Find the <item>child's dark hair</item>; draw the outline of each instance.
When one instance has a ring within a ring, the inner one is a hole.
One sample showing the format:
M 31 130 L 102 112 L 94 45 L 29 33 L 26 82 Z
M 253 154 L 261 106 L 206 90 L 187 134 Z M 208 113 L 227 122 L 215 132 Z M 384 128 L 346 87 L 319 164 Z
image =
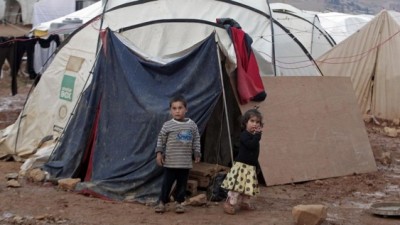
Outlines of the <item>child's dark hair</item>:
M 261 128 L 263 125 L 263 117 L 261 113 L 256 109 L 251 109 L 247 111 L 246 111 L 244 115 L 242 116 L 241 123 L 241 127 L 242 129 L 246 129 L 246 125 L 250 118 L 253 117 L 257 117 L 260 121 Z
M 171 109 L 172 103 L 177 102 L 181 102 L 183 104 L 186 109 L 187 107 L 187 102 L 185 98 L 181 95 L 178 95 L 174 96 L 170 99 L 169 106 Z

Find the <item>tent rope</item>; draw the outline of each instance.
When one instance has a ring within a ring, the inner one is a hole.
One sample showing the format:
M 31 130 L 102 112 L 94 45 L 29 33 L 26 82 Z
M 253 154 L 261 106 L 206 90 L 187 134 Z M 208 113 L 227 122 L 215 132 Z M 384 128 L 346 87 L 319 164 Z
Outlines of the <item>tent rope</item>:
M 217 52 L 219 69 L 220 73 L 220 77 L 222 89 L 223 99 L 223 110 L 222 114 L 226 113 L 225 114 L 227 127 L 228 133 L 229 144 L 231 156 L 231 160 L 233 164 L 233 151 L 231 139 L 231 135 L 229 123 L 229 119 L 227 110 L 226 97 L 224 85 L 222 70 L 221 63 L 220 51 L 218 43 L 217 36 L 215 36 L 215 41 L 217 48 L 216 47 Z M 217 155 L 216 160 L 216 165 L 218 168 L 219 163 L 221 148 L 221 143 L 218 147 Z M 211 191 L 211 195 L 207 198 L 207 203 L 209 204 L 214 195 L 213 191 Z M 221 128 L 219 134 L 219 140 L 221 140 L 222 134 L 222 125 L 223 121 L 221 119 Z M 216 176 L 214 176 L 211 183 L 211 187 L 214 187 Z M 214 32 L 216 33 L 215 29 Z
M 227 109 L 226 97 L 225 88 L 223 80 L 223 77 L 221 63 L 221 59 L 219 51 L 218 41 L 216 40 L 217 49 L 218 63 L 219 67 L 220 75 L 222 90 L 223 97 L 224 109 L 226 120 L 227 127 L 228 133 L 229 145 L 231 156 L 231 160 L 233 164 L 234 159 L 233 158 L 233 150 L 231 138 L 231 132 L 229 122 L 229 117 Z

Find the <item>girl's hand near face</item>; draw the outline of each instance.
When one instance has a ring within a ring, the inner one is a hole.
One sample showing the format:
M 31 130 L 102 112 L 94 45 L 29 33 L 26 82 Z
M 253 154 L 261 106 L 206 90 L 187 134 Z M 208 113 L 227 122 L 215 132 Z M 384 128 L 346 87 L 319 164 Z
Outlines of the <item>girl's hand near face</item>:
M 255 129 L 255 133 L 262 133 L 262 126 L 257 126 Z

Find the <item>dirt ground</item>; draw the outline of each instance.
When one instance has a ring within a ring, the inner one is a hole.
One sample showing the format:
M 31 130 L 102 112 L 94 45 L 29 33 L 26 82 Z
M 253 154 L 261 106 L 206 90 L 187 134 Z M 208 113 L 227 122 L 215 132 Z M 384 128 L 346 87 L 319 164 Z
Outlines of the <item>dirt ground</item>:
M 257 209 L 253 211 L 241 211 L 235 216 L 224 214 L 222 210 L 222 203 L 209 202 L 206 206 L 194 207 L 189 205 L 185 214 L 175 214 L 172 209 L 164 214 L 156 214 L 151 206 L 133 203 L 105 201 L 101 199 L 60 190 L 48 183 L 33 183 L 20 178 L 21 188 L 7 188 L 5 175 L 11 173 L 17 173 L 22 163 L 11 161 L 0 161 L 0 224 L 21 224 L 25 225 L 44 224 L 83 225 L 101 225 L 150 224 L 179 224 L 183 225 L 198 224 L 241 224 L 254 225 L 259 224 L 274 225 L 293 225 L 294 221 L 291 213 L 294 206 L 301 204 L 322 204 L 328 207 L 328 215 L 324 225 L 391 225 L 400 224 L 400 217 L 385 217 L 372 215 L 366 211 L 372 203 L 383 202 L 400 202 L 400 138 L 389 138 L 382 133 L 383 126 L 372 123 L 365 123 L 368 135 L 376 160 L 378 171 L 373 173 L 361 174 L 294 184 L 261 188 L 261 194 L 253 200 Z M 19 76 L 19 94 L 15 96 L 10 96 L 10 78 L 6 75 L 0 81 L 0 129 L 14 122 L 23 104 L 32 82 L 23 76 Z

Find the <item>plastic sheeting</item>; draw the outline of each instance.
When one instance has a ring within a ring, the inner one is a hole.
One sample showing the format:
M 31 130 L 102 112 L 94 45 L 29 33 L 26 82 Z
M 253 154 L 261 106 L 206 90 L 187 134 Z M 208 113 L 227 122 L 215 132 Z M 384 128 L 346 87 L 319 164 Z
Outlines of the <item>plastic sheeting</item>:
M 188 117 L 192 118 L 198 125 L 200 132 L 204 131 L 205 126 L 221 94 L 221 86 L 219 64 L 214 34 L 210 35 L 200 46 L 186 56 L 164 65 L 142 60 L 125 46 L 113 33 L 108 30 L 107 45 L 100 53 L 99 60 L 93 75 L 92 83 L 83 94 L 76 111 L 59 145 L 44 168 L 54 178 L 79 177 L 87 181 L 78 187 L 82 190 L 93 192 L 109 198 L 123 200 L 135 200 L 141 202 L 155 201 L 161 187 L 160 182 L 161 167 L 157 166 L 155 162 L 155 149 L 158 133 L 164 122 L 170 118 L 169 111 L 169 99 L 176 94 L 182 94 L 188 101 Z

